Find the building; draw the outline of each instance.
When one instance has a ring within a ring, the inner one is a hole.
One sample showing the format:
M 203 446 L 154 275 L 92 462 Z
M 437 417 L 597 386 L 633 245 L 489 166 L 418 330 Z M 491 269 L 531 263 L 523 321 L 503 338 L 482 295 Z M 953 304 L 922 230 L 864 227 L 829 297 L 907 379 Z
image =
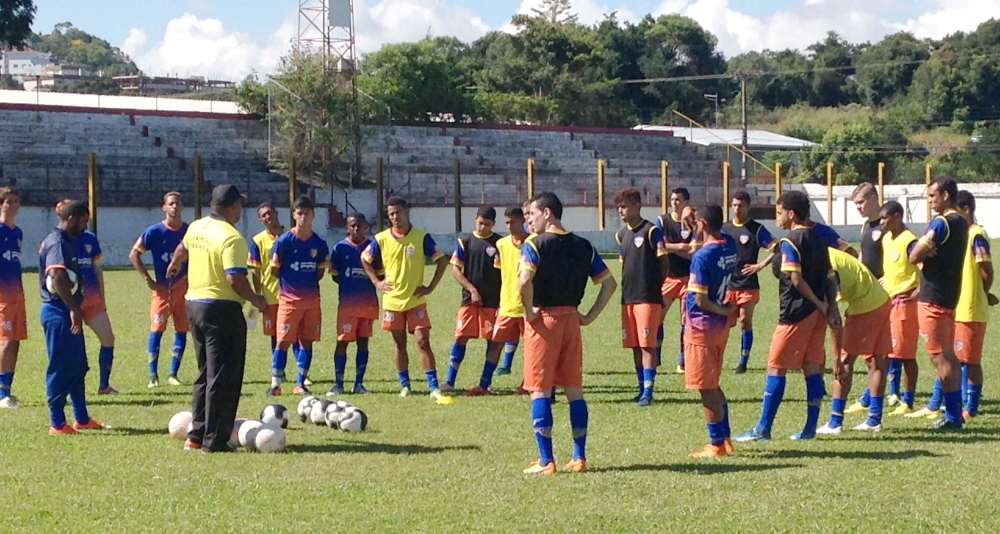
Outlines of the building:
M 46 67 L 50 66 L 54 62 L 50 54 L 36 51 L 31 49 L 19 50 L 3 50 L 0 54 L 0 75 L 9 75 L 20 82 L 24 82 L 27 77 L 42 75 Z
M 137 93 L 152 92 L 181 93 L 221 91 L 235 86 L 234 82 L 211 80 L 202 77 L 177 78 L 173 77 L 152 77 L 140 74 L 138 75 L 117 76 L 113 78 L 121 85 L 124 92 L 128 93 L 133 92 Z
M 25 76 L 22 82 L 26 91 L 33 91 L 58 86 L 71 84 L 81 79 L 90 77 L 89 67 L 77 64 L 53 64 L 46 65 L 40 74 L 32 76 Z

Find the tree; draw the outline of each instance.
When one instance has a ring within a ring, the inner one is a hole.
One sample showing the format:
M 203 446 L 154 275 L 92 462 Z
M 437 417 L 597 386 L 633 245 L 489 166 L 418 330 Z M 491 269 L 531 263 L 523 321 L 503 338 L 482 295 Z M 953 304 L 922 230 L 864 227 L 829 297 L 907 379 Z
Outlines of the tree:
M 578 21 L 578 16 L 572 12 L 571 0 L 542 0 L 540 7 L 530 9 L 535 16 L 542 18 L 552 23 L 569 24 L 576 24 Z
M 854 59 L 867 45 L 855 46 L 842 39 L 835 31 L 829 31 L 825 40 L 807 47 L 814 70 L 812 74 L 812 92 L 809 104 L 818 107 L 844 105 L 854 102 L 856 91 L 853 80 L 855 73 L 853 68 Z
M 803 73 L 812 68 L 812 63 L 806 56 L 796 50 L 786 50 L 779 52 L 767 50 L 761 52 L 750 52 L 730 59 L 728 65 L 729 71 L 743 71 L 751 73 L 747 78 L 748 101 L 762 105 L 766 109 L 792 106 L 800 102 L 808 102 L 812 95 L 812 86 L 809 76 Z
M 930 43 L 918 39 L 908 32 L 900 32 L 886 37 L 880 42 L 870 47 L 858 56 L 856 63 L 857 70 L 856 81 L 860 100 L 866 105 L 875 106 L 884 105 L 894 98 L 904 96 L 912 82 L 914 74 L 921 62 L 930 58 Z
M 14 79 L 11 75 L 5 74 L 0 77 L 0 89 L 15 90 L 23 90 L 23 84 Z
M 22 48 L 31 35 L 31 27 L 36 10 L 33 0 L 0 0 L 0 46 L 8 46 L 16 48 Z
M 33 36 L 33 47 L 42 52 L 47 52 L 64 62 L 86 65 L 92 73 L 100 73 L 106 76 L 115 76 L 139 73 L 137 66 L 123 51 L 106 41 L 77 28 L 70 22 L 55 24 L 53 31 L 48 34 L 40 34 Z
M 99 77 L 95 78 L 82 78 L 70 84 L 53 86 L 51 90 L 54 92 L 104 95 L 116 95 L 121 94 L 122 89 L 119 83 L 110 77 Z

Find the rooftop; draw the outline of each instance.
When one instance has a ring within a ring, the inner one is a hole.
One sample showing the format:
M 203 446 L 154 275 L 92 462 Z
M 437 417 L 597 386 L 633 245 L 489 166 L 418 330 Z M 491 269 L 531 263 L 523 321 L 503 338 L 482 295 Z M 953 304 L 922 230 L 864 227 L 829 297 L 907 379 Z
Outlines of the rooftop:
M 638 130 L 671 132 L 676 137 L 683 138 L 692 143 L 704 146 L 719 146 L 732 145 L 737 146 L 741 145 L 742 131 L 738 129 L 722 129 L 673 126 L 645 125 L 640 125 L 633 128 Z M 816 145 L 812 142 L 761 130 L 747 130 L 748 148 L 785 149 L 789 150 L 807 148 Z

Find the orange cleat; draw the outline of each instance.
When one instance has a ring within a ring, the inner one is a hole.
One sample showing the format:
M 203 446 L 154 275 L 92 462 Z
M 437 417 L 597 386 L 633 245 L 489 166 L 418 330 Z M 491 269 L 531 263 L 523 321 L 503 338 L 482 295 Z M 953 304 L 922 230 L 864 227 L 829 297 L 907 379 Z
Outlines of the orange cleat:
M 68 424 L 64 424 L 60 427 L 50 427 L 49 432 L 50 435 L 70 435 L 78 433 Z
M 117 390 L 110 386 L 107 387 L 102 389 L 98 390 L 97 394 L 100 395 L 118 395 L 119 393 Z
M 967 410 L 963 410 L 962 416 L 964 421 L 964 422 L 968 422 L 974 418 L 976 416 L 972 414 Z
M 529 395 L 530 393 L 531 392 L 524 388 L 523 383 L 516 388 L 516 394 L 521 395 Z
M 87 423 L 74 422 L 72 427 L 76 430 L 102 430 L 106 428 L 106 425 L 91 417 Z
M 709 444 L 700 450 L 689 454 L 689 457 L 697 459 L 724 457 L 728 455 L 725 445 L 715 445 Z
M 526 468 L 521 471 L 525 474 L 534 475 L 554 475 L 557 471 L 555 461 L 551 462 L 544 466 L 541 466 L 539 460 L 535 460 Z
M 293 389 L 293 394 L 296 395 L 310 395 L 310 391 L 303 385 L 296 385 Z
M 465 391 L 463 396 L 487 396 L 492 394 L 491 388 L 484 388 L 478 385 L 473 388 Z
M 566 469 L 574 473 L 581 473 L 587 471 L 587 465 L 585 459 L 572 459 L 565 467 Z
M 191 439 L 186 439 L 184 445 L 184 450 L 201 450 L 201 444 Z
M 734 446 L 732 442 L 731 438 L 726 438 L 723 445 L 725 450 L 727 454 L 732 454 L 735 450 Z

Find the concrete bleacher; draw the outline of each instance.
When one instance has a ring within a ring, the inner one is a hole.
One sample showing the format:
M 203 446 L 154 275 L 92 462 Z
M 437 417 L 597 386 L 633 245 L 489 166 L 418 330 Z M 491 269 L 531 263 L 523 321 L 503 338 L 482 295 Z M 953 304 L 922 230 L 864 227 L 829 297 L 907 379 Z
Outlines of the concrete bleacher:
M 670 187 L 687 186 L 695 200 L 721 202 L 721 165 L 696 147 L 672 136 L 622 130 L 581 130 L 514 127 L 393 126 L 368 129 L 363 161 L 367 174 L 372 175 L 378 157 L 384 158 L 386 188 L 410 198 L 415 205 L 441 206 L 454 204 L 454 159 L 461 161 L 463 205 L 502 204 L 524 201 L 526 196 L 526 162 L 530 157 L 535 159 L 535 189 L 557 191 L 567 205 L 596 205 L 597 164 L 602 159 L 606 161 L 606 202 L 610 203 L 617 189 L 633 186 L 643 191 L 647 202 L 660 204 L 660 167 L 663 160 L 670 161 Z

